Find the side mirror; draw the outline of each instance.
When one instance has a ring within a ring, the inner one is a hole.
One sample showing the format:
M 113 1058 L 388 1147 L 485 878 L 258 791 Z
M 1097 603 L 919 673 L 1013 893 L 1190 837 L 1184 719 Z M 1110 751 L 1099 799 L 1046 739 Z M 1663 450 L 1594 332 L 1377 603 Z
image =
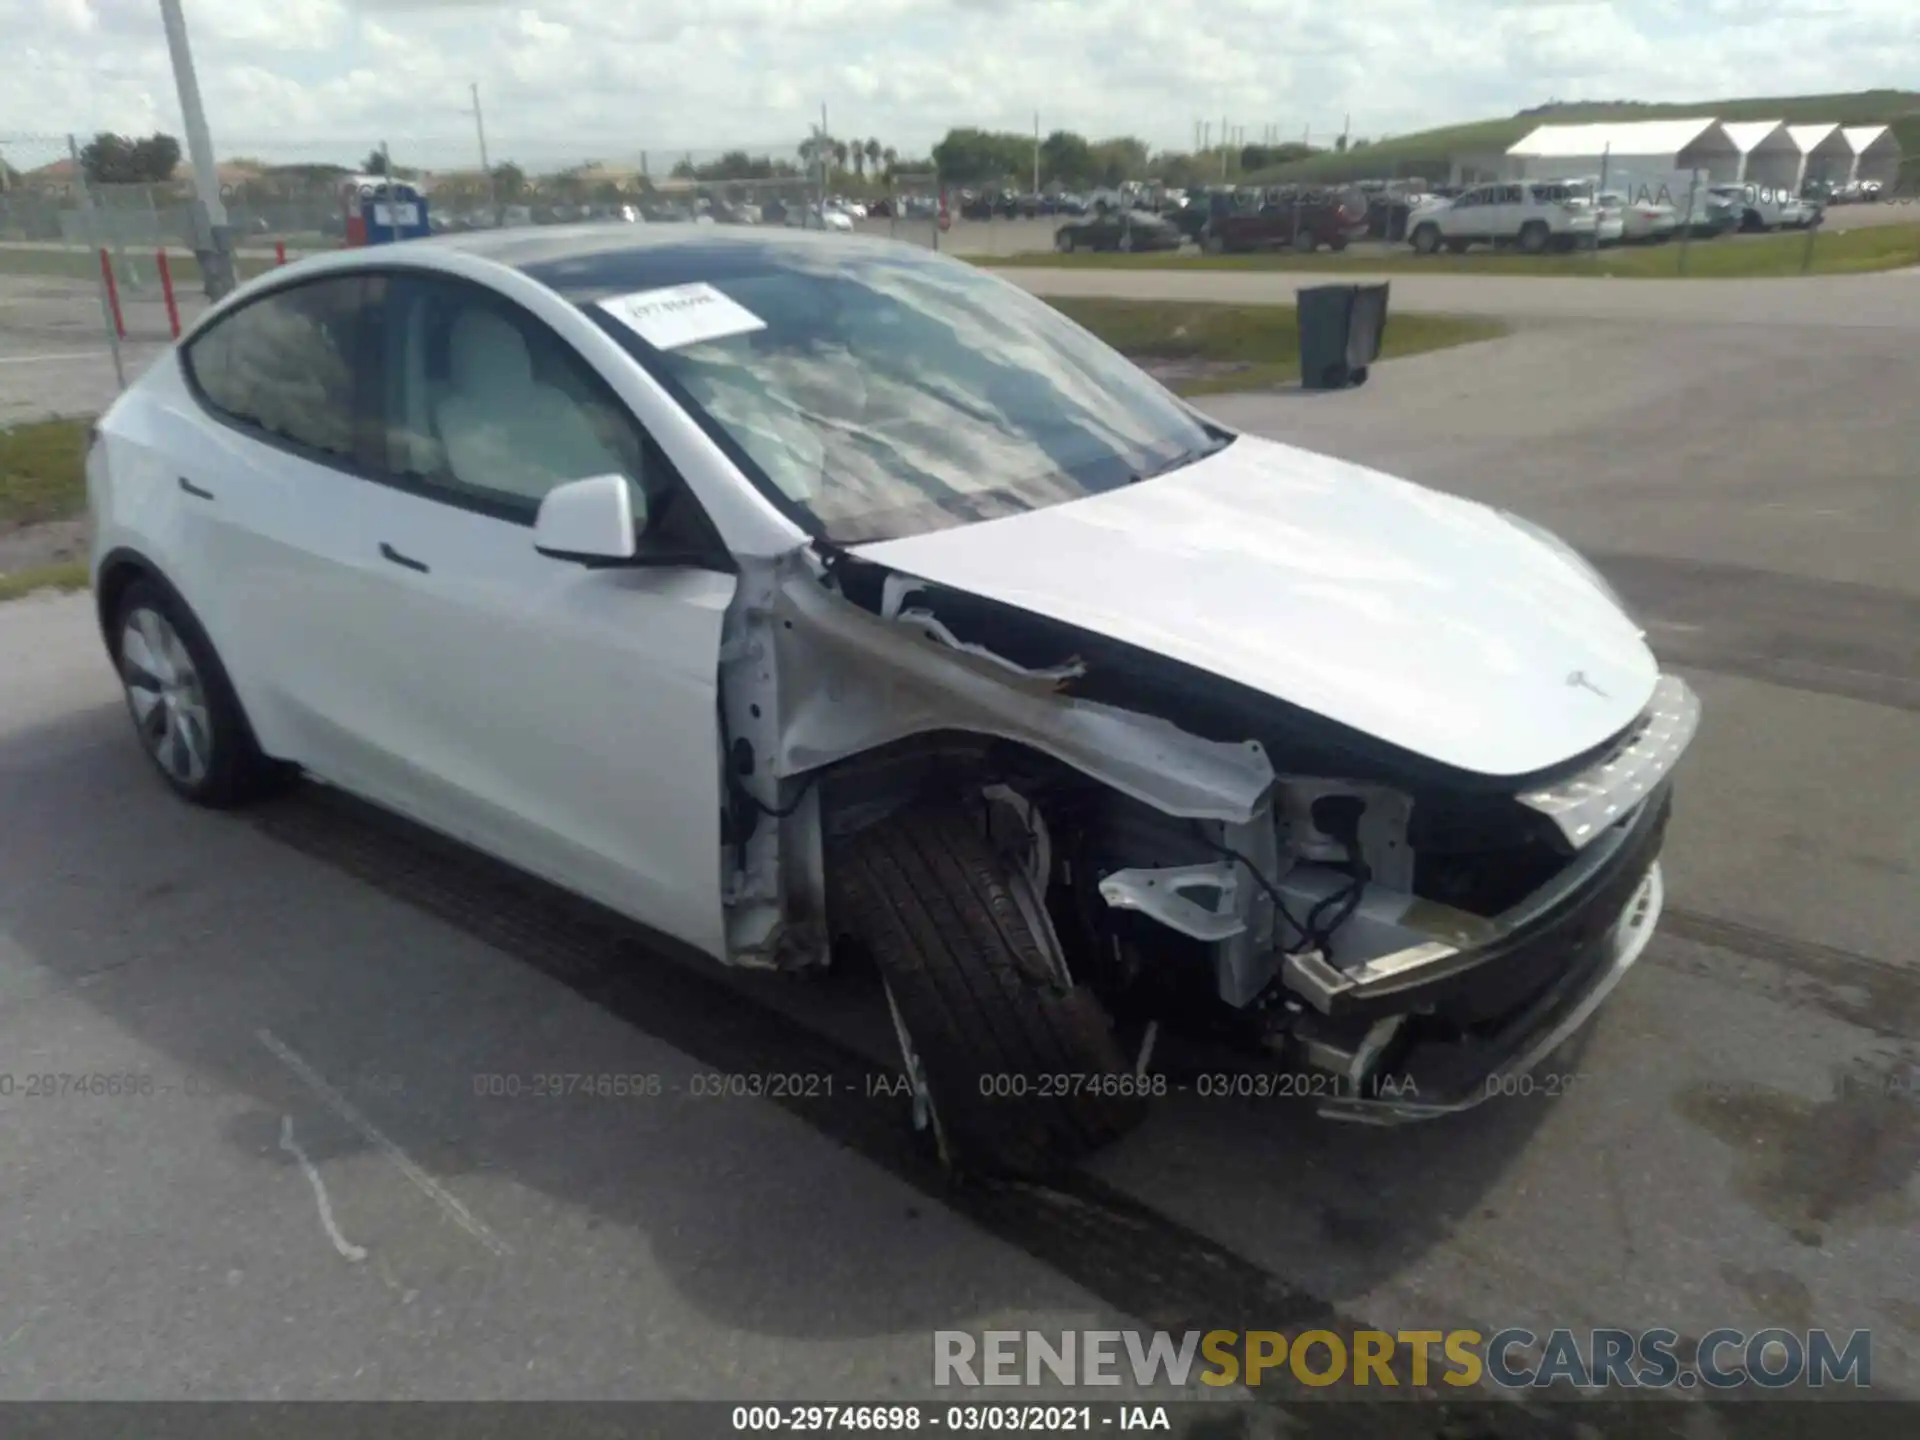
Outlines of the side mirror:
M 534 523 L 534 547 L 541 555 L 588 564 L 615 564 L 633 560 L 638 552 L 639 527 L 634 511 L 632 486 L 623 474 L 607 474 L 571 481 L 548 492 L 540 504 Z

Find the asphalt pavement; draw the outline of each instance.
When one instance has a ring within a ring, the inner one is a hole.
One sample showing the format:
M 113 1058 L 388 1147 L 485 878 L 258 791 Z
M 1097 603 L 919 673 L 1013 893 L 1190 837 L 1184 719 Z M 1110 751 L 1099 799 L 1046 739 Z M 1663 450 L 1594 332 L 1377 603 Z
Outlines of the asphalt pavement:
M 138 755 L 84 596 L 0 605 L 0 1274 L 6 1277 L 0 1397 L 873 1397 L 929 1394 L 932 1330 L 1088 1326 L 1670 1327 L 1696 1340 L 1715 1326 L 1872 1329 L 1875 1392 L 1920 1397 L 1920 975 L 1920 593 L 1914 278 L 1662 283 L 1657 307 L 1621 280 L 1577 303 L 1550 280 L 1395 279 L 1394 301 L 1521 318 L 1511 338 L 1384 365 L 1357 391 L 1208 398 L 1223 420 L 1522 511 L 1588 548 L 1706 704 L 1705 728 L 1681 773 L 1663 931 L 1584 1037 L 1548 1063 L 1537 1091 L 1412 1131 L 1339 1128 L 1284 1104 L 1178 1097 L 1062 1192 L 942 1190 L 862 1077 L 888 1073 L 884 1020 L 858 984 L 734 976 L 638 949 L 622 927 L 315 787 L 251 815 L 208 815 L 172 801 Z M 841 1089 L 825 1103 L 696 1097 L 696 1075 L 747 1071 L 832 1075 Z M 555 1072 L 659 1077 L 654 1096 L 533 1098 L 534 1077 Z M 1176 276 L 1271 299 L 1298 276 Z M 1165 283 L 1164 272 L 1126 272 L 1125 294 Z

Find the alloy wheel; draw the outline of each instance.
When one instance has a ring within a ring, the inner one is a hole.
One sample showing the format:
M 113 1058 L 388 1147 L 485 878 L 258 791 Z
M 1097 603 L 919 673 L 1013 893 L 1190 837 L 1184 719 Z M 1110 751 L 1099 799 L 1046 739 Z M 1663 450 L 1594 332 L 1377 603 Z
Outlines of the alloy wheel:
M 212 762 L 213 738 L 210 710 L 202 679 L 178 631 L 164 615 L 143 605 L 127 614 L 120 643 L 121 675 L 138 733 L 151 756 L 175 782 L 190 789 L 205 779 Z

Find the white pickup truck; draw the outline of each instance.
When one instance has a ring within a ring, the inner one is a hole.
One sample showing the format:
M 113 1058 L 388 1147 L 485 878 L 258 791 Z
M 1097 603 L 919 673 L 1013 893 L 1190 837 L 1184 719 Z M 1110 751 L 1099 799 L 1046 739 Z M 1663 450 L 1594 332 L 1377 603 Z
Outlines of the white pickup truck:
M 1536 181 L 1479 185 L 1451 198 L 1434 198 L 1420 205 L 1408 219 L 1408 241 L 1419 254 L 1433 254 L 1443 246 L 1458 254 L 1473 244 L 1514 245 L 1529 254 L 1593 244 L 1598 217 L 1590 189 L 1566 182 Z
M 1748 183 L 1742 184 L 1725 184 L 1712 187 L 1711 194 L 1730 204 L 1738 206 L 1741 217 L 1740 229 L 1749 232 L 1761 232 L 1782 229 L 1807 229 L 1819 224 L 1823 218 L 1823 207 L 1816 202 L 1804 199 L 1789 189 Z

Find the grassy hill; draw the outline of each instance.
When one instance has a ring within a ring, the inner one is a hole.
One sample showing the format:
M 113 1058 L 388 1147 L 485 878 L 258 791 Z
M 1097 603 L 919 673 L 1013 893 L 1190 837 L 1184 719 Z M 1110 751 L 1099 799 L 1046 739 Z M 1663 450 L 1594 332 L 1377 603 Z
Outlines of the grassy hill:
M 1301 180 L 1332 181 L 1417 175 L 1442 180 L 1451 157 L 1498 154 L 1542 124 L 1711 116 L 1731 121 L 1779 119 L 1792 123 L 1890 124 L 1903 150 L 1903 178 L 1908 189 L 1920 184 L 1920 91 L 1874 90 L 1833 95 L 1709 100 L 1681 103 L 1602 102 L 1556 106 L 1517 116 L 1453 126 L 1382 139 L 1346 154 L 1329 152 L 1246 176 L 1248 184 Z

